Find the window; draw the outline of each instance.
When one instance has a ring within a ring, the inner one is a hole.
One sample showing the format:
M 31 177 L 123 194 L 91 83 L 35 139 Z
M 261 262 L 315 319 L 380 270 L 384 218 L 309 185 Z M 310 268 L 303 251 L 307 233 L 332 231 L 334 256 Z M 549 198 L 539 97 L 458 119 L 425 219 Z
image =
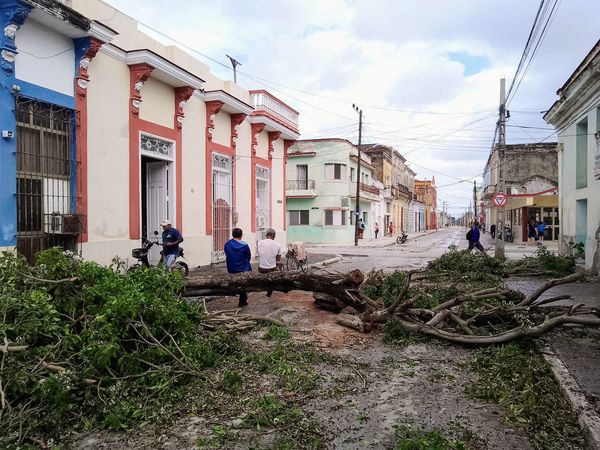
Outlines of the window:
M 355 168 L 351 167 L 353 168 L 350 168 L 350 181 L 354 181 L 355 173 Z
M 342 226 L 346 225 L 346 218 L 345 211 L 341 210 L 325 210 L 325 226 Z
M 296 165 L 297 175 L 297 189 L 302 190 L 307 190 L 308 188 L 308 166 L 306 165 Z
M 506 193 L 507 195 L 511 195 L 512 193 L 512 188 L 511 186 L 507 186 L 506 189 Z
M 293 226 L 294 225 L 309 225 L 309 210 L 289 210 L 289 225 Z
M 587 139 L 588 127 L 587 118 L 576 125 L 576 189 L 586 188 L 588 185 L 587 179 L 588 175 L 588 169 L 587 165 L 588 155 L 587 145 L 588 137 Z
M 342 164 L 333 163 L 329 164 L 325 164 L 325 178 L 328 180 L 342 180 L 346 178 L 346 165 Z

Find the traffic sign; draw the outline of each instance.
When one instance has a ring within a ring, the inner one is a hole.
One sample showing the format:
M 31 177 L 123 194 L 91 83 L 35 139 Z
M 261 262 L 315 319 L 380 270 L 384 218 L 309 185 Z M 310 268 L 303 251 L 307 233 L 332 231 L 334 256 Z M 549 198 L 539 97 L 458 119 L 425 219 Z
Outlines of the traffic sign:
M 496 206 L 501 207 L 505 206 L 507 202 L 508 199 L 505 193 L 500 192 L 500 193 L 495 194 L 492 199 L 493 202 Z

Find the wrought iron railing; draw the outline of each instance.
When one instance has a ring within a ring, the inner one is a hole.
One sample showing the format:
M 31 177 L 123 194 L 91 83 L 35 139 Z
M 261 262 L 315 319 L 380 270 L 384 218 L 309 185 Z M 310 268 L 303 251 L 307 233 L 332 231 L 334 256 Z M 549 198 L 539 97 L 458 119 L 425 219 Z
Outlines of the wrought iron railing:
M 286 190 L 314 190 L 315 188 L 315 180 L 286 180 Z
M 268 92 L 263 90 L 250 91 L 253 106 L 256 111 L 263 111 L 272 115 L 289 126 L 294 130 L 298 130 L 298 121 L 299 113 L 291 108 Z

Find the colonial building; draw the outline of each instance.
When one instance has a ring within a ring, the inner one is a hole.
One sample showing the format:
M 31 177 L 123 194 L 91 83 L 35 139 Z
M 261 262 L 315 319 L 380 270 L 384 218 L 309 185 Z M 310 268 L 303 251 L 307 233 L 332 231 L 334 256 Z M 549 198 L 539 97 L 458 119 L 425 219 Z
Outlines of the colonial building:
M 386 233 L 390 222 L 394 223 L 394 233 L 398 233 L 401 231 L 409 232 L 414 231 L 415 227 L 414 216 L 411 212 L 411 203 L 414 185 L 415 172 L 407 166 L 405 158 L 396 150 L 392 147 L 380 144 L 367 144 L 361 146 L 361 149 L 371 157 L 378 179 L 384 183 L 384 195 L 387 213 L 384 222 Z
M 100 0 L 5 0 L 0 8 L 4 33 L 2 47 L 0 125 L 6 132 L 0 143 L 0 212 L 3 221 L 0 248 L 15 249 L 30 258 L 38 251 L 57 244 L 78 251 L 85 258 L 108 264 L 114 256 L 125 258 L 167 218 L 184 234 L 187 261 L 194 266 L 223 260 L 223 245 L 235 226 L 243 228 L 246 240 L 253 244 L 267 227 L 275 228 L 285 241 L 285 153 L 298 137 L 298 112 L 265 91 L 247 91 L 234 83 L 214 77 L 207 66 L 173 46 L 165 46 L 141 32 L 137 22 Z
M 560 250 L 570 252 L 573 244 L 583 243 L 585 251 L 585 266 L 596 274 L 600 268 L 600 42 L 599 40 L 562 87 L 557 92 L 559 98 L 543 118 L 557 128 L 559 145 L 558 160 L 558 170 L 561 232 L 560 230 Z
M 435 176 L 430 180 L 415 180 L 414 191 L 417 201 L 425 205 L 425 230 L 433 230 L 437 229 L 437 189 L 435 183 Z
M 526 242 L 528 238 L 528 223 L 542 221 L 546 224 L 545 236 L 546 240 L 558 239 L 561 223 L 558 210 L 557 143 L 542 143 L 540 144 L 514 144 L 506 145 L 503 166 L 498 166 L 499 146 L 495 147 L 488 159 L 484 174 L 484 184 L 483 199 L 487 228 L 493 224 L 498 224 L 498 208 L 493 204 L 492 199 L 495 193 L 499 192 L 498 181 L 500 174 L 505 179 L 505 193 L 509 199 L 504 207 L 506 216 L 505 223 L 512 229 L 514 242 Z
M 356 194 L 357 176 L 359 176 L 359 214 L 366 226 L 364 234 L 365 239 L 373 235 L 373 204 L 379 203 L 382 199 L 380 189 L 375 186 L 375 170 L 368 155 L 361 151 L 361 174 L 357 175 L 358 149 L 354 144 L 344 139 L 329 138 L 324 139 L 300 140 L 290 147 L 287 153 L 287 179 L 286 183 L 288 224 L 287 228 L 288 242 L 299 241 L 314 243 L 351 243 L 354 239 L 354 220 L 356 204 Z

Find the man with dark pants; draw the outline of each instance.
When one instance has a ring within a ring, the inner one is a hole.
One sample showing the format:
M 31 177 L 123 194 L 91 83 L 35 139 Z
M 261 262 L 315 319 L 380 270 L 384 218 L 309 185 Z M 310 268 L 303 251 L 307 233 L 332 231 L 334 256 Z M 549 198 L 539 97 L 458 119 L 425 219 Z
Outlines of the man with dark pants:
M 183 237 L 177 229 L 173 227 L 170 220 L 167 219 L 162 221 L 161 225 L 163 229 L 162 237 L 163 247 L 163 262 L 167 271 L 171 270 L 176 260 L 180 253 L 179 243 L 183 242 Z
M 239 227 L 232 230 L 232 238 L 225 244 L 224 249 L 226 256 L 227 269 L 229 273 L 235 273 L 248 272 L 252 271 L 250 262 L 251 258 L 251 252 L 247 243 L 242 240 L 243 232 Z M 239 296 L 239 301 L 238 306 L 242 307 L 248 305 L 247 301 L 248 297 L 246 292 L 242 291 Z
M 480 252 L 485 253 L 484 249 L 480 242 L 480 236 L 479 223 L 475 220 L 471 229 L 467 234 L 467 238 L 469 242 L 468 250 L 466 251 L 471 252 L 476 247 Z
M 281 245 L 277 242 L 275 240 L 276 233 L 274 229 L 270 228 L 265 233 L 266 238 L 259 241 L 257 247 L 259 258 L 259 266 L 258 271 L 261 273 L 267 273 L 277 271 L 277 264 L 281 258 Z M 271 297 L 272 293 L 272 289 L 267 292 L 267 297 Z

